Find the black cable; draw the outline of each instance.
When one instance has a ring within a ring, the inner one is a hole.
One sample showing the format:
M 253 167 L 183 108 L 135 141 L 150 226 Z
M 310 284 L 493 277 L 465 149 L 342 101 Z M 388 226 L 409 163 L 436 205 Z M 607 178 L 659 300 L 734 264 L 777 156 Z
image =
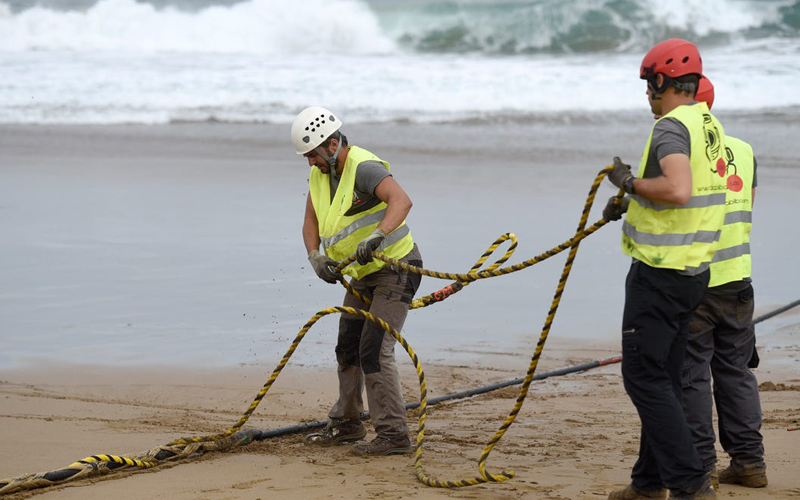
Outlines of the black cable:
M 797 306 L 800 305 L 800 300 L 798 300 L 793 302 L 775 310 L 765 314 L 753 320 L 753 324 L 756 324 L 765 320 L 773 317 Z
M 480 387 L 429 399 L 428 406 L 432 406 L 438 403 L 445 401 L 464 398 L 486 393 L 506 387 L 519 384 L 525 381 L 523 377 Z M 577 365 L 562 368 L 548 372 L 534 375 L 533 380 L 538 380 L 578 372 L 621 361 L 622 357 L 618 356 L 601 360 L 597 360 Z M 261 434 L 253 439 L 261 440 L 304 431 L 325 426 L 331 421 L 326 419 L 261 432 Z M 414 409 L 420 406 L 419 402 L 405 404 L 406 409 Z M 370 412 L 362 412 L 360 419 L 365 420 L 370 417 Z
M 432 406 L 438 403 L 445 401 L 464 398 L 486 393 L 506 387 L 520 384 L 524 381 L 524 377 L 518 378 L 494 384 L 466 390 L 434 398 L 428 399 L 428 406 Z M 578 365 L 570 366 L 535 375 L 532 380 L 539 380 L 587 370 L 608 364 L 619 363 L 623 357 L 617 356 L 601 360 L 596 360 Z M 256 441 L 300 432 L 325 426 L 329 423 L 330 419 L 326 419 L 265 431 L 261 431 L 260 435 L 253 436 Z M 754 319 L 753 324 L 759 323 L 800 305 L 800 299 Z M 414 409 L 420 406 L 420 402 L 406 403 L 405 409 Z M 370 418 L 370 412 L 365 412 L 361 414 L 361 421 Z

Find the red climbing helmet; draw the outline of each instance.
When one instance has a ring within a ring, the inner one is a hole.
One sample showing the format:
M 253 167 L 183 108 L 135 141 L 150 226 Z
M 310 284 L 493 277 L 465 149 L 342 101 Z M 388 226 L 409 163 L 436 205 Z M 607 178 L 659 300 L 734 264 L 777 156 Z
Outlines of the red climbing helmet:
M 706 102 L 710 110 L 712 106 L 714 101 L 715 94 L 713 85 L 707 77 L 703 76 L 699 79 L 698 89 L 695 96 L 695 100 L 699 102 Z
M 702 61 L 697 47 L 692 43 L 682 39 L 672 38 L 655 45 L 645 56 L 640 67 L 640 78 L 649 80 L 659 73 L 674 78 L 690 74 L 702 75 Z

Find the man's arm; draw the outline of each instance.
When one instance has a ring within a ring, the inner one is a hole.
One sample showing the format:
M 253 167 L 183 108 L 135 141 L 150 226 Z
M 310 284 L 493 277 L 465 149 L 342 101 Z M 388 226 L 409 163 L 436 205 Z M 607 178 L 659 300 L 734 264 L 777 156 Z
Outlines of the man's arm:
M 314 250 L 318 250 L 321 242 L 319 235 L 318 222 L 311 198 L 309 193 L 307 197 L 307 202 L 306 206 L 302 231 L 303 239 L 306 249 L 308 255 Z
M 673 153 L 665 156 L 658 161 L 662 171 L 662 175 L 651 178 L 634 178 L 633 185 L 635 194 L 656 202 L 677 205 L 684 205 L 690 200 L 692 189 L 692 174 L 689 156 L 678 153 Z
M 388 234 L 397 228 L 406 218 L 412 206 L 412 202 L 406 193 L 391 175 L 383 179 L 374 189 L 374 194 L 380 199 L 387 204 L 386 213 L 377 228 L 382 230 Z

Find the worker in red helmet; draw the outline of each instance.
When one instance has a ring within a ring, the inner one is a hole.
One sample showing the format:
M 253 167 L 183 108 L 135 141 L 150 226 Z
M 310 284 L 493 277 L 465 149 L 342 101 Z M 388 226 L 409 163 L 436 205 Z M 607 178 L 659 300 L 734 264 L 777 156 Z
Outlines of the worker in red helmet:
M 725 223 L 710 268 L 709 288 L 690 322 L 687 352 L 682 373 L 683 401 L 685 413 L 697 449 L 706 470 L 711 472 L 714 480 L 726 484 L 737 484 L 753 488 L 764 487 L 768 484 L 764 459 L 763 437 L 760 432 L 762 417 L 757 378 L 750 369 L 758 366 L 753 323 L 754 295 L 751 279 L 750 235 L 757 166 L 751 145 L 727 134 L 725 139 L 727 195 Z M 720 443 L 731 459 L 729 466 L 716 475 L 717 461 L 712 413 L 712 376 L 713 380 L 713 399 L 717 412 Z M 714 100 L 714 87 L 708 78 L 702 77 L 695 100 L 707 103 L 710 110 Z
M 710 111 L 713 105 L 715 96 L 715 91 L 714 86 L 710 80 L 703 74 L 698 84 L 698 88 L 695 96 L 695 100 L 701 102 L 705 102 Z
M 644 56 L 639 76 L 647 82 L 646 94 L 653 114 L 658 116 L 644 149 L 636 176 L 617 156 L 608 179 L 627 193 L 628 207 L 623 207 L 611 199 L 603 212 L 607 220 L 619 219 L 626 208 L 622 239 L 622 251 L 633 259 L 626 281 L 626 295 L 622 322 L 623 380 L 626 391 L 637 410 L 641 421 L 640 455 L 632 470 L 631 484 L 610 494 L 608 500 L 664 499 L 668 494 L 675 499 L 714 499 L 716 493 L 695 447 L 682 405 L 681 376 L 691 315 L 703 297 L 709 281 L 709 268 L 725 217 L 725 182 L 719 171 L 724 169 L 724 129 L 705 104 L 694 100 L 702 70 L 702 61 L 697 47 L 685 40 L 671 39 L 657 44 Z

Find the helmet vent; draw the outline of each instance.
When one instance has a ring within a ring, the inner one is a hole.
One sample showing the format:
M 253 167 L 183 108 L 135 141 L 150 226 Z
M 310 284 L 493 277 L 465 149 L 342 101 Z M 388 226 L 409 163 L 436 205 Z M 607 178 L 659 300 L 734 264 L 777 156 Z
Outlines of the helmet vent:
M 671 57 L 670 60 L 669 58 L 666 62 L 667 65 L 672 64 L 673 60 Z
M 686 57 L 684 57 L 682 61 L 684 64 L 688 62 L 689 58 L 688 56 Z
M 292 125 L 291 137 L 297 153 L 304 155 L 318 147 L 328 138 L 341 127 L 342 121 L 329 110 L 317 106 L 307 108 L 299 113 Z

